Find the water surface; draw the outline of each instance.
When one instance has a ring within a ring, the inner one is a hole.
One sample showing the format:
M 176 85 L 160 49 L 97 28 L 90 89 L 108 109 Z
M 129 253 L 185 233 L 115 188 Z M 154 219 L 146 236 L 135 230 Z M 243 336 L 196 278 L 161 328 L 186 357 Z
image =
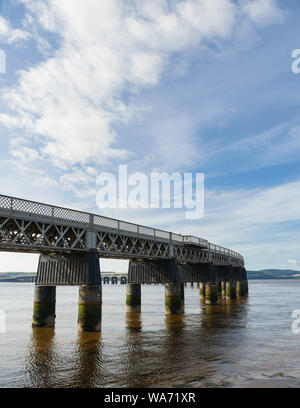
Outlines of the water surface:
M 249 282 L 249 296 L 246 300 L 212 306 L 203 305 L 200 301 L 197 286 L 185 288 L 185 313 L 181 316 L 164 316 L 164 286 L 142 286 L 142 315 L 127 315 L 125 307 L 125 285 L 103 285 L 103 313 L 101 334 L 77 334 L 77 309 L 78 287 L 57 287 L 56 329 L 31 329 L 34 284 L 0 283 L 0 307 L 6 311 L 7 331 L 0 334 L 0 387 L 151 387 L 155 386 L 170 387 L 230 387 L 251 386 L 290 387 L 300 386 L 300 334 L 293 334 L 291 328 L 292 320 L 291 314 L 294 309 L 300 309 L 300 281 L 260 280 Z

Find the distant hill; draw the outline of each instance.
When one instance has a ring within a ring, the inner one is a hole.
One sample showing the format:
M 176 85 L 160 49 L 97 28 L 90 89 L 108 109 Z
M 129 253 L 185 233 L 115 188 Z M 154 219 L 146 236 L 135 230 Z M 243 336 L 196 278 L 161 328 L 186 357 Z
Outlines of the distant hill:
M 253 271 L 247 270 L 247 273 L 248 279 L 300 279 L 300 271 L 291 270 L 271 269 L 262 269 L 264 270 Z
M 0 280 L 5 279 L 9 279 L 18 277 L 31 276 L 36 275 L 36 273 L 34 272 L 31 273 L 27 272 L 0 272 Z

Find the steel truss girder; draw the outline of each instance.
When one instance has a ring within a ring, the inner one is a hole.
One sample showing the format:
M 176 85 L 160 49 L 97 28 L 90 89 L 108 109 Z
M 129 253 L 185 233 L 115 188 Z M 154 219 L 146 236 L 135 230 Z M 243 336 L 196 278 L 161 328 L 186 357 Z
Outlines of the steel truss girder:
M 87 227 L 74 224 L 66 225 L 64 221 L 49 222 L 33 219 L 28 216 L 9 216 L 2 215 L 0 218 L 0 250 L 6 251 L 47 253 L 52 252 L 87 252 L 89 249 L 87 236 L 92 231 Z M 211 262 L 215 265 L 224 265 L 243 266 L 243 262 L 227 255 L 209 251 L 203 248 L 181 244 L 173 244 L 168 240 L 142 236 L 135 236 L 132 233 L 123 231 L 111 231 L 106 228 L 91 233 L 95 234 L 95 247 L 101 257 L 106 257 L 122 259 L 158 259 L 165 260 L 174 257 L 180 262 L 203 263 Z
M 73 226 L 69 226 L 42 222 L 17 218 L 13 217 L 8 218 L 0 217 L 0 247 L 8 248 L 14 248 L 17 250 L 23 248 L 24 252 L 32 250 L 40 251 L 45 250 L 86 250 L 86 230 L 82 228 L 77 228 Z

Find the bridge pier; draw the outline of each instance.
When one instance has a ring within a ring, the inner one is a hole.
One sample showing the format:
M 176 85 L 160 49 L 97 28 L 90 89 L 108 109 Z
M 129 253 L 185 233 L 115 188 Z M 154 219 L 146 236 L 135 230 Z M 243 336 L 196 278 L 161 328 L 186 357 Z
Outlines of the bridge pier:
M 55 325 L 55 314 L 56 292 L 56 286 L 35 286 L 34 295 L 33 319 L 32 323 L 32 327 L 42 327 L 53 328 Z
M 139 283 L 128 283 L 126 289 L 126 308 L 127 312 L 132 313 L 140 313 L 141 311 L 141 284 Z
M 244 287 L 244 295 L 247 296 L 248 294 L 248 282 L 246 269 L 244 267 L 240 269 L 242 269 L 242 275 Z
M 244 287 L 245 289 L 244 283 L 243 281 L 237 280 L 236 283 L 236 294 L 239 298 L 240 297 L 244 296 Z
M 203 300 L 205 299 L 205 282 L 200 282 L 199 285 L 199 291 L 200 299 Z
M 181 309 L 183 313 L 184 310 L 184 301 L 185 303 L 184 294 L 184 283 L 179 284 L 181 285 Z
M 182 311 L 182 298 L 184 295 L 182 291 L 182 287 L 181 283 L 167 283 L 165 286 L 165 310 L 166 314 L 180 314 Z
M 249 290 L 248 287 L 248 280 L 246 280 L 244 281 L 245 289 L 245 296 L 248 295 Z
M 221 281 L 217 281 L 217 294 L 220 299 L 222 296 L 222 288 Z
M 101 314 L 102 304 L 102 289 L 101 285 L 81 285 L 79 288 L 78 315 L 78 330 L 84 332 L 101 332 L 101 320 L 102 312 Z
M 232 280 L 226 282 L 226 298 L 231 300 L 236 299 L 236 282 Z
M 234 273 L 235 278 L 236 276 L 236 292 L 237 296 L 241 297 L 246 296 L 248 291 L 247 292 L 248 285 L 247 280 L 247 276 L 245 268 L 241 267 L 235 267 L 234 269 L 233 267 Z
M 221 281 L 221 294 L 222 298 L 225 298 L 226 296 L 226 281 Z
M 218 292 L 217 285 L 216 283 L 208 282 L 207 282 L 205 286 L 205 303 L 208 304 L 216 304 L 218 301 Z

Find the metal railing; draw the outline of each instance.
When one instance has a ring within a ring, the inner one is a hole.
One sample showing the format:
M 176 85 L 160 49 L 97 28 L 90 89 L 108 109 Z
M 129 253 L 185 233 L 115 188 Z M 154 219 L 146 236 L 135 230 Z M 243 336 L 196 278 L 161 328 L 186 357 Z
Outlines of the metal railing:
M 184 245 L 197 245 L 202 247 L 206 247 L 208 251 L 228 256 L 236 259 L 243 260 L 242 256 L 236 252 L 226 248 L 210 243 L 204 239 L 188 235 L 186 236 L 129 222 L 77 210 L 36 202 L 29 200 L 12 197 L 4 195 L 0 195 L 0 212 L 5 212 L 12 216 L 16 215 L 37 216 L 41 217 L 49 222 L 59 221 L 69 223 L 79 224 L 95 231 L 105 228 L 115 230 L 118 232 L 124 232 L 136 234 L 138 238 L 145 236 L 154 239 L 169 241 L 176 245 L 180 244 Z

